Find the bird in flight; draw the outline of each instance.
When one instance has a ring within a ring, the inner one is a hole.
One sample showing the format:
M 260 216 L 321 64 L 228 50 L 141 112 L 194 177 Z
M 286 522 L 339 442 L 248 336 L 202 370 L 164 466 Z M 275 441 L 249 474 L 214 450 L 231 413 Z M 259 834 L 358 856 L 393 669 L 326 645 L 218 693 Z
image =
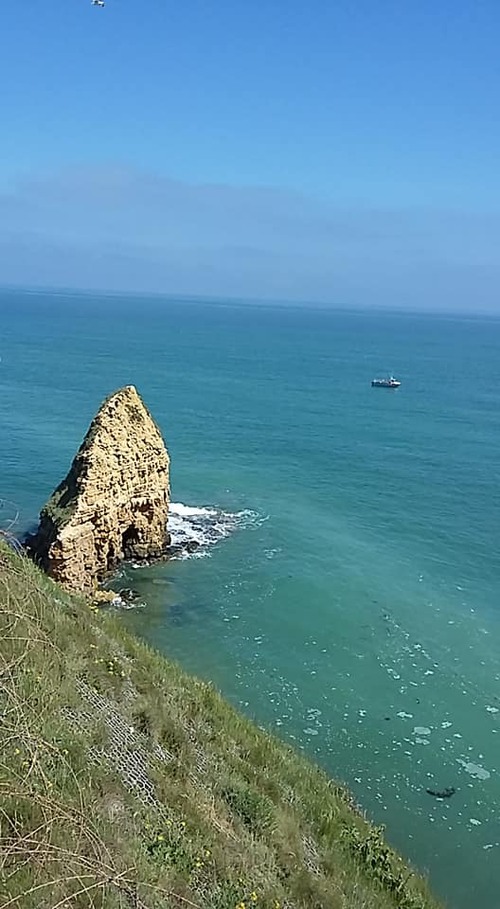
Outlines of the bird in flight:
M 94 5 L 100 7 L 104 7 L 105 5 L 105 4 L 104 0 L 92 0 L 92 5 Z

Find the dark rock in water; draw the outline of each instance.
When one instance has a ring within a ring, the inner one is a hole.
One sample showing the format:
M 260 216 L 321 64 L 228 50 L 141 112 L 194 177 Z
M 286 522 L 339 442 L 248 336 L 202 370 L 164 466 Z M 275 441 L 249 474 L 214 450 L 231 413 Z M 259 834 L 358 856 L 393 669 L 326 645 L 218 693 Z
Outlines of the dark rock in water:
M 439 799 L 444 799 L 452 797 L 456 793 L 456 789 L 453 787 L 447 787 L 442 790 L 435 790 L 428 788 L 426 789 L 426 793 Z
M 166 552 L 166 558 L 180 556 L 184 553 L 190 554 L 199 548 L 201 544 L 196 540 L 192 539 L 174 544 L 169 546 Z
M 140 598 L 140 593 L 136 590 L 132 588 L 123 588 L 118 591 L 118 596 L 123 600 L 127 602 L 134 602 Z

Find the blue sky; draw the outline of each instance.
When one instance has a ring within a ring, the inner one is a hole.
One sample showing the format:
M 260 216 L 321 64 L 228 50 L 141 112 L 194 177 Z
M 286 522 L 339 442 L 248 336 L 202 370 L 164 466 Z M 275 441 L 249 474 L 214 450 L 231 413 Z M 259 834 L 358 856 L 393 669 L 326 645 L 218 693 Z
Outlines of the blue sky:
M 500 310 L 500 3 L 496 0 L 379 0 L 219 2 L 152 0 L 107 0 L 104 10 L 91 6 L 90 0 L 12 0 L 3 7 L 0 63 L 2 132 L 0 147 L 0 281 L 4 283 L 319 301 L 334 304 Z

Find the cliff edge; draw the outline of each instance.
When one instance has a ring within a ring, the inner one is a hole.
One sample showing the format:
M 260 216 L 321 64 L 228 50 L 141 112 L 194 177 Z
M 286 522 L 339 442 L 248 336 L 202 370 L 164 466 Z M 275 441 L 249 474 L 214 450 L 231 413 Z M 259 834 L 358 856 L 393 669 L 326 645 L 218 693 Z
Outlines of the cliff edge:
M 29 560 L 16 555 L 0 540 L 0 657 L 2 704 L 0 731 L 0 799 L 1 906 L 13 909 L 98 909 L 350 909 L 439 909 L 424 883 L 359 812 L 350 794 L 299 754 L 262 731 L 224 702 L 212 686 L 190 676 L 126 632 L 121 616 L 109 610 L 83 608 L 85 600 L 53 583 Z
M 91 424 L 66 477 L 58 486 L 41 512 L 39 528 L 28 544 L 31 553 L 49 575 L 67 588 L 78 591 L 93 591 L 101 579 L 124 559 L 148 559 L 162 556 L 169 542 L 167 523 L 169 499 L 169 456 L 160 431 L 134 386 L 125 386 L 106 399 Z

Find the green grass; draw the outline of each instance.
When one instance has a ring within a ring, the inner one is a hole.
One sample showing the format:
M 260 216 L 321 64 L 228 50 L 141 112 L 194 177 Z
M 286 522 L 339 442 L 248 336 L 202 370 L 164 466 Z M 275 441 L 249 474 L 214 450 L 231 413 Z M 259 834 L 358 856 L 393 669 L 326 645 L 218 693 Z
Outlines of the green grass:
M 42 510 L 40 518 L 48 517 L 59 530 L 69 522 L 76 509 L 78 492 L 76 484 L 77 466 L 74 461 L 67 476 L 54 491 Z
M 165 907 L 216 909 L 409 909 L 437 909 L 422 880 L 387 846 L 380 831 L 366 823 L 347 792 L 327 778 L 318 768 L 260 730 L 230 707 L 212 687 L 193 678 L 125 632 L 118 618 L 62 591 L 27 560 L 16 555 L 0 542 L 0 659 L 2 714 L 0 745 L 0 908 L 55 909 L 63 906 L 108 909 L 159 909 Z

